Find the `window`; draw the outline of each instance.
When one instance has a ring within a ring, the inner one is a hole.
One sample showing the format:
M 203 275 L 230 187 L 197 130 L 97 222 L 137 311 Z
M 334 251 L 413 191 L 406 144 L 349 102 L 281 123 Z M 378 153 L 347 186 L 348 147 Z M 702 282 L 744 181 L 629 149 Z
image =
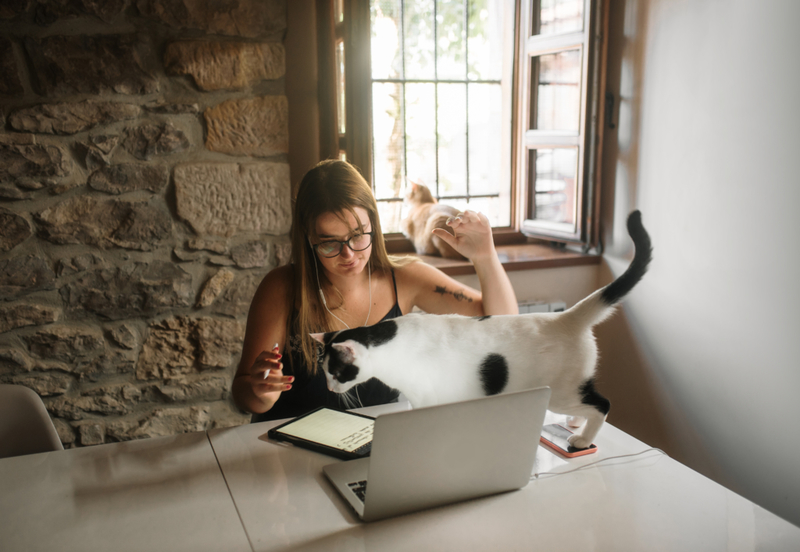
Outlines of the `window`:
M 591 240 L 594 203 L 594 171 L 598 114 L 596 97 L 600 85 L 595 0 L 344 0 L 344 40 L 341 54 L 337 47 L 337 69 L 343 76 L 340 105 L 341 147 L 348 159 L 361 168 L 374 187 L 385 233 L 399 232 L 405 183 L 413 180 L 427 185 L 438 199 L 461 209 L 469 208 L 486 213 L 494 226 L 550 239 L 585 243 Z
M 599 133 L 599 95 L 602 74 L 600 60 L 599 10 L 593 10 L 596 3 L 589 0 L 532 0 L 521 2 L 517 94 L 519 99 L 516 117 L 516 135 L 519 140 L 517 163 L 520 202 L 519 221 L 521 231 L 535 235 L 554 237 L 573 242 L 589 243 L 595 239 L 591 229 L 596 219 L 593 210 L 597 203 L 595 194 L 597 137 Z

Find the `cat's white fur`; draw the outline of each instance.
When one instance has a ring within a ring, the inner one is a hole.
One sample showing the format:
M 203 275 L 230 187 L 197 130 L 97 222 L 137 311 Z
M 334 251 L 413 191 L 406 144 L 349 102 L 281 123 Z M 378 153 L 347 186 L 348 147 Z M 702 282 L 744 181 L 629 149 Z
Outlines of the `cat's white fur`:
M 564 312 L 470 318 L 456 315 L 411 314 L 370 327 L 314 335 L 325 347 L 323 365 L 329 389 L 340 394 L 373 377 L 402 392 L 415 408 L 482 397 L 489 394 L 480 375 L 482 363 L 492 354 L 503 358 L 507 367 L 507 381 L 498 392 L 510 392 L 546 386 L 552 389 L 549 409 L 554 412 L 586 418 L 583 429 L 571 436 L 570 443 L 579 449 L 590 446 L 605 420 L 610 403 L 593 388 L 598 352 L 592 328 L 612 314 L 615 305 L 642 277 L 650 260 L 650 242 L 637 213 L 629 219 L 629 229 L 637 245 L 636 257 L 626 273 L 613 283 L 595 292 Z
M 549 409 L 555 412 L 584 417 L 588 420 L 581 432 L 574 435 L 571 444 L 583 449 L 591 444 L 605 419 L 595 408 L 582 403 L 578 390 L 582 383 L 593 377 L 598 355 L 591 326 L 582 323 L 574 308 L 563 313 L 541 313 L 521 315 L 494 316 L 481 321 L 456 315 L 410 314 L 394 320 L 403 339 L 396 338 L 378 347 L 367 347 L 355 340 L 331 344 L 347 360 L 358 363 L 359 372 L 355 379 L 341 383 L 329 373 L 327 357 L 323 364 L 329 389 L 342 394 L 357 384 L 374 377 L 391 387 L 402 391 L 414 408 L 466 400 L 486 396 L 480 379 L 474 374 L 483 358 L 492 353 L 502 354 L 508 364 L 508 380 L 503 393 L 546 386 L 552 389 Z

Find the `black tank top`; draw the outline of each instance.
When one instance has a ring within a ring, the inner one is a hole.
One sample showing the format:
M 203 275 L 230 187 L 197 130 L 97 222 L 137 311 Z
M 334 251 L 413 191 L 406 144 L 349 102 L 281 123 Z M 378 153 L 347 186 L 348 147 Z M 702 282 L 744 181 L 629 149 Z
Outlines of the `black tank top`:
M 280 397 L 268 412 L 252 415 L 251 422 L 256 422 L 297 417 L 320 406 L 325 406 L 341 409 L 347 408 L 340 395 L 328 390 L 324 373 L 320 367 L 313 376 L 304 369 L 294 370 L 294 366 L 303 366 L 302 356 L 295 351 L 284 357 L 284 375 L 293 375 L 295 379 L 290 390 L 282 392 Z M 356 386 L 358 398 L 362 406 L 371 406 L 397 401 L 400 392 L 387 386 L 377 379 L 373 378 Z M 395 297 L 395 304 L 381 321 L 403 316 L 398 301 L 395 275 L 393 270 L 392 275 Z M 356 394 L 351 391 L 351 397 L 355 398 Z

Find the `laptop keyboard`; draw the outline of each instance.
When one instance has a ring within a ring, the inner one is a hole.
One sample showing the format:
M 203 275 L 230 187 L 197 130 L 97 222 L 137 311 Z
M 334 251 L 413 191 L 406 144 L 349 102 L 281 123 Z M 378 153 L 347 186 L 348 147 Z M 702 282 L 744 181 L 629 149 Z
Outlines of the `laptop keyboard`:
M 367 483 L 366 479 L 361 481 L 353 482 L 348 484 L 348 486 L 356 495 L 363 503 L 365 500 L 365 496 Z

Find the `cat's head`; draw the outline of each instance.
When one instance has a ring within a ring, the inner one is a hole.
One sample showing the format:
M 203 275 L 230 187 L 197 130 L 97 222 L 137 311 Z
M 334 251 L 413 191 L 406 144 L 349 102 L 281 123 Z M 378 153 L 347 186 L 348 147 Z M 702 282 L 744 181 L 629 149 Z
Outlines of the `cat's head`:
M 322 356 L 322 367 L 326 377 L 328 389 L 337 393 L 343 393 L 359 383 L 366 381 L 375 376 L 371 359 L 371 353 L 376 348 L 386 344 L 394 338 L 397 332 L 397 324 L 392 320 L 388 320 L 369 327 L 361 327 L 335 332 L 312 334 L 312 337 L 322 344 L 324 348 Z
M 409 204 L 414 204 L 436 203 L 435 199 L 427 186 L 419 182 L 409 181 L 410 185 L 408 186 L 405 198 Z

